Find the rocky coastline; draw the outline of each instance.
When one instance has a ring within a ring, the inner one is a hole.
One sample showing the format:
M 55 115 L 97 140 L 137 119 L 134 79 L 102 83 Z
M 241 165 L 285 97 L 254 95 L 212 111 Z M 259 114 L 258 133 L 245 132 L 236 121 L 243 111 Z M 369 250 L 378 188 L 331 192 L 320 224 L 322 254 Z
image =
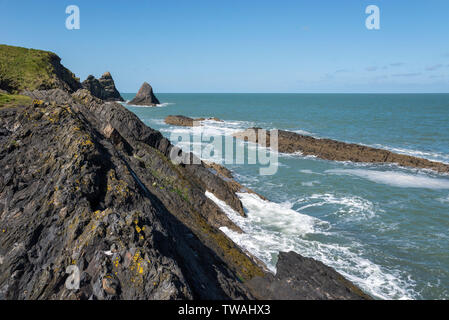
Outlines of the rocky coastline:
M 338 161 L 346 161 L 368 163 L 380 163 L 395 164 L 406 167 L 424 169 L 430 169 L 440 173 L 449 173 L 449 165 L 447 164 L 407 155 L 399 154 L 383 149 L 374 148 L 362 145 L 342 142 L 330 139 L 320 139 L 288 131 L 281 130 L 277 130 L 278 142 L 277 151 L 284 153 L 294 153 L 299 152 L 303 155 L 311 155 L 325 160 Z M 272 131 L 265 130 L 260 128 L 250 128 L 244 131 L 235 133 L 233 136 L 239 139 L 256 143 L 270 148 L 270 135 Z
M 128 299 L 366 299 L 371 298 L 334 270 L 311 258 L 305 258 L 293 252 L 279 254 L 277 275 L 273 275 L 255 258 L 237 246 L 219 228 L 225 226 L 237 232 L 242 232 L 205 193 L 210 192 L 244 216 L 245 211 L 235 192 L 243 188 L 226 168 L 200 161 L 196 164 L 175 164 L 169 159 L 172 152 L 193 158 L 175 147 L 159 132 L 147 126 L 133 113 L 120 104 L 98 98 L 78 82 L 74 84 L 59 78 L 51 87 L 37 88 L 20 83 L 20 95 L 14 94 L 3 83 L 0 89 L 8 92 L 0 95 L 0 106 L 0 299 L 93 299 L 105 300 Z M 79 289 L 67 288 L 67 270 L 71 265 L 80 271 Z
M 346 161 L 366 163 L 379 163 L 394 164 L 405 167 L 424 169 L 429 169 L 441 173 L 449 173 L 449 165 L 444 163 L 429 160 L 422 158 L 395 153 L 384 149 L 375 148 L 357 144 L 343 142 L 330 139 L 321 139 L 284 130 L 276 130 L 278 140 L 278 144 L 275 149 L 279 152 L 284 153 L 300 153 L 306 156 L 315 156 L 324 160 L 339 161 Z M 260 128 L 254 127 L 233 134 L 234 137 L 241 140 L 257 143 L 265 147 L 272 147 L 270 144 L 270 137 L 271 131 Z M 167 124 L 181 126 L 201 126 L 201 121 L 208 120 L 223 121 L 217 118 L 192 118 L 181 115 L 168 115 L 164 121 Z

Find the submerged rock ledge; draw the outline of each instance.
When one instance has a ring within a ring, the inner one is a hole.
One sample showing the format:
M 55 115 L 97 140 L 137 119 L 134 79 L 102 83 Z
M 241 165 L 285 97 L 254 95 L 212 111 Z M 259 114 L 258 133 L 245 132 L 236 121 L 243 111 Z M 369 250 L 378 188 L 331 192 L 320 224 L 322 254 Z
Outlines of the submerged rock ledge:
M 168 115 L 163 121 L 167 124 L 181 126 L 191 127 L 195 126 L 199 126 L 201 125 L 201 121 L 210 120 L 221 122 L 222 120 L 219 119 L 214 117 L 206 118 L 191 118 L 186 116 L 180 115 Z
M 320 139 L 292 132 L 282 130 L 278 130 L 278 144 L 277 151 L 284 153 L 291 153 L 300 152 L 304 155 L 313 155 L 325 160 L 342 161 L 362 162 L 367 163 L 386 163 L 397 164 L 401 166 L 423 169 L 430 169 L 442 173 L 449 173 L 449 165 L 442 163 L 416 157 L 394 153 L 387 150 L 369 147 L 357 144 L 347 143 L 329 139 Z M 250 128 L 244 131 L 235 133 L 233 136 L 239 139 L 260 144 L 264 146 L 270 147 L 270 131 L 259 128 Z M 263 139 L 265 133 L 266 139 L 265 141 L 258 139 Z

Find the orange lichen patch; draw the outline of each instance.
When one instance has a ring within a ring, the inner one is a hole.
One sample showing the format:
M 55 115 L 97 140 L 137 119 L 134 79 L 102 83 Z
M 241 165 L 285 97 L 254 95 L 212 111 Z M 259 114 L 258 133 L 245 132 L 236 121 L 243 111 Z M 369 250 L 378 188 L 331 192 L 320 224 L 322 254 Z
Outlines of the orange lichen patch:
M 34 100 L 33 101 L 33 106 L 36 107 L 40 107 L 44 102 L 41 100 L 36 99 Z
M 136 251 L 132 258 L 130 269 L 132 271 L 136 274 L 135 275 L 132 279 L 132 282 L 135 282 L 142 283 L 143 279 L 142 277 L 146 272 L 148 268 L 148 264 L 151 262 L 148 259 L 146 260 L 142 257 L 140 251 Z
M 125 181 L 117 179 L 116 174 L 114 170 L 110 170 L 108 176 L 107 191 L 114 191 L 115 194 L 120 197 L 127 199 L 132 193 L 128 185 Z
M 81 146 L 87 146 L 89 147 L 94 145 L 94 143 L 89 139 L 86 140 L 81 143 Z
M 120 259 L 118 256 L 114 258 L 112 264 L 113 262 L 113 266 L 116 268 L 118 268 L 120 264 Z

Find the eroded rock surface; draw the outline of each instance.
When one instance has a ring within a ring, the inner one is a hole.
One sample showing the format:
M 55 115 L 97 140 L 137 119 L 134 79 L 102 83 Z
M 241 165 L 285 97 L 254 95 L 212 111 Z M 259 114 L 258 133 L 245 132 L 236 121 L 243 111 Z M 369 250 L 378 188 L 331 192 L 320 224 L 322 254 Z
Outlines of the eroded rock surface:
M 300 152 L 304 155 L 313 155 L 325 160 L 376 163 L 392 163 L 407 167 L 431 169 L 443 173 L 449 173 L 449 165 L 421 158 L 394 153 L 389 151 L 356 144 L 351 144 L 329 139 L 319 139 L 309 136 L 303 135 L 293 132 L 278 130 L 278 145 L 276 149 L 280 152 L 287 153 L 291 153 Z M 270 147 L 270 132 L 260 128 L 251 128 L 244 131 L 233 134 L 236 138 L 261 144 Z M 262 137 L 266 137 L 265 141 Z

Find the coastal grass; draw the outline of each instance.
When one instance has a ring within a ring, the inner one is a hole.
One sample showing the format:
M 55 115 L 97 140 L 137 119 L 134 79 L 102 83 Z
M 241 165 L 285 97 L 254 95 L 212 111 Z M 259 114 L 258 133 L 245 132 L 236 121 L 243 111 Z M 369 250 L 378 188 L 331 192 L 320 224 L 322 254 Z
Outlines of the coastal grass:
M 4 94 L 0 93 L 0 108 L 8 107 L 27 106 L 28 106 L 32 104 L 32 100 L 30 97 L 21 95 L 9 94 Z
M 60 86 L 58 83 L 63 78 L 71 82 L 76 81 L 80 81 L 73 74 L 64 68 L 66 70 L 61 70 L 60 58 L 52 52 L 5 45 L 0 45 L 0 88 L 13 93 L 18 93 L 24 90 L 40 90 L 56 88 Z

